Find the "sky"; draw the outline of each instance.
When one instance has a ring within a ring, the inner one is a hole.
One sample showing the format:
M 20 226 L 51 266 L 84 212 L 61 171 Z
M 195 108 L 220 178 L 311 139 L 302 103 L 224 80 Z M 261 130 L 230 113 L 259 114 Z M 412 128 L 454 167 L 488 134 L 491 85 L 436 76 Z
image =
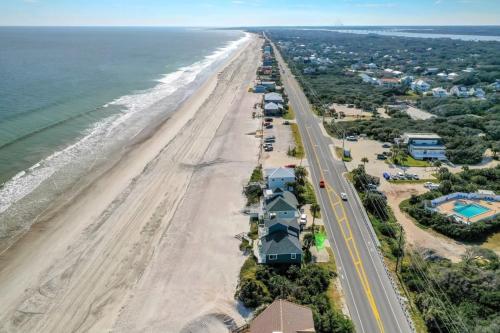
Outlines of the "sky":
M 305 1 L 291 0 L 71 0 L 0 0 L 0 25 L 63 26 L 201 26 L 227 27 L 242 26 L 279 26 L 302 25 L 308 26 L 333 25 L 500 25 L 500 0 L 309 0 Z

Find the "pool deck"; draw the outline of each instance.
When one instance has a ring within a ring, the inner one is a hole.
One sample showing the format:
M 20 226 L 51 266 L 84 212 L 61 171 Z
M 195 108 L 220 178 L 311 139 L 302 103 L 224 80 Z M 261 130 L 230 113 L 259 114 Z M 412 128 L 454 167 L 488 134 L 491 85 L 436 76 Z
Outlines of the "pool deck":
M 472 217 L 468 218 L 458 213 L 454 210 L 457 199 L 448 201 L 447 201 L 434 208 L 442 214 L 449 215 L 458 215 L 461 219 L 470 223 L 478 222 L 478 221 L 491 218 L 495 216 L 500 213 L 500 202 L 480 200 L 458 199 L 459 200 L 467 204 L 478 204 L 485 207 L 490 210 Z

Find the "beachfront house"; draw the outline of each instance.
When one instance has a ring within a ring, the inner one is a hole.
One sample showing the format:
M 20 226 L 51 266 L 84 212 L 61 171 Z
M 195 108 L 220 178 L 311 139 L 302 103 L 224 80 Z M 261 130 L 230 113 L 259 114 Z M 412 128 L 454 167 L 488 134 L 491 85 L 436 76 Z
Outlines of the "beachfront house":
M 263 202 L 263 210 L 264 216 L 276 216 L 280 218 L 298 218 L 300 214 L 297 208 L 298 202 L 293 193 L 287 191 L 283 191 L 283 196 L 275 196 L 275 197 Z
M 278 116 L 282 115 L 283 111 L 283 107 L 281 104 L 277 104 L 272 102 L 268 103 L 267 102 L 264 106 L 264 115 L 267 116 Z
M 453 86 L 450 90 L 450 94 L 459 97 L 464 98 L 469 96 L 469 93 L 466 87 L 461 85 L 459 86 Z
M 286 190 L 293 190 L 293 187 L 289 184 L 295 183 L 295 170 L 292 168 L 285 168 L 282 167 L 278 168 L 264 169 L 264 174 L 265 180 L 267 184 L 267 188 L 272 190 L 273 192 L 277 189 Z
M 272 93 L 268 93 L 264 95 L 264 100 L 267 104 L 268 103 L 272 102 L 278 104 L 283 104 L 284 102 L 284 100 L 281 94 L 273 92 Z
M 282 299 L 277 299 L 263 311 L 259 315 L 254 318 L 250 324 L 250 333 L 315 333 L 313 317 L 311 309 L 305 306 L 296 304 Z
M 302 249 L 299 238 L 300 234 L 300 227 L 296 218 L 282 218 L 275 215 L 271 215 L 266 217 L 259 227 L 259 238 L 254 252 L 257 258 L 258 263 L 265 264 L 300 264 L 302 256 Z
M 261 85 L 262 84 L 258 84 L 254 86 L 253 91 L 255 93 L 265 93 L 267 91 L 265 86 Z
M 261 84 L 262 85 L 269 91 L 275 90 L 276 88 L 276 83 L 273 81 L 262 81 Z
M 443 88 L 441 87 L 437 87 L 439 88 L 434 88 L 432 89 L 432 93 L 434 97 L 446 97 L 448 96 L 448 92 Z
M 413 92 L 421 93 L 429 91 L 430 87 L 430 84 L 425 81 L 421 79 L 420 79 L 411 83 L 411 90 L 415 91 Z
M 406 145 L 408 153 L 416 160 L 446 160 L 446 150 L 445 146 L 441 137 L 436 134 L 432 133 L 405 133 L 403 136 L 403 143 Z

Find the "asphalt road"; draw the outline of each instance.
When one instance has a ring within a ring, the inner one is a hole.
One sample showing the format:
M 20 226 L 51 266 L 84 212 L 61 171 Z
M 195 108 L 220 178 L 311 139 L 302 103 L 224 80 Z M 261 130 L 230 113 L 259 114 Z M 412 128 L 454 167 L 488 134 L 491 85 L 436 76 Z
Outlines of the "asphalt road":
M 334 159 L 330 146 L 333 141 L 322 133 L 320 122 L 314 114 L 303 91 L 278 52 L 275 52 L 280 65 L 282 78 L 291 106 L 294 110 L 308 160 L 323 219 L 335 257 L 341 283 L 349 311 L 357 332 L 373 333 L 378 332 L 402 333 L 413 332 L 381 258 L 376 249 L 377 242 L 370 230 L 371 226 L 359 200 L 352 188 L 342 175 L 347 171 L 343 162 Z M 342 192 L 348 193 L 348 201 L 342 201 L 338 195 Z M 322 178 L 326 182 L 326 189 L 319 188 L 319 182 Z

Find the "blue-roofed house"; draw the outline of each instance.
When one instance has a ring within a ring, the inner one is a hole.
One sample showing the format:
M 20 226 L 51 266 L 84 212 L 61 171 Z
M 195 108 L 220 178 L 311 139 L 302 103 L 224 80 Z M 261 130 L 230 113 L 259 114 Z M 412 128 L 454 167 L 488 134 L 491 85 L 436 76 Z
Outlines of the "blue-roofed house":
M 253 91 L 255 93 L 265 93 L 267 90 L 265 86 L 260 84 L 256 85 L 255 84 Z
M 276 189 L 287 190 L 292 190 L 293 188 L 287 184 L 295 183 L 295 170 L 292 168 L 287 168 L 280 167 L 280 168 L 264 169 L 264 175 L 267 185 L 268 189 L 273 190 L 273 193 Z

